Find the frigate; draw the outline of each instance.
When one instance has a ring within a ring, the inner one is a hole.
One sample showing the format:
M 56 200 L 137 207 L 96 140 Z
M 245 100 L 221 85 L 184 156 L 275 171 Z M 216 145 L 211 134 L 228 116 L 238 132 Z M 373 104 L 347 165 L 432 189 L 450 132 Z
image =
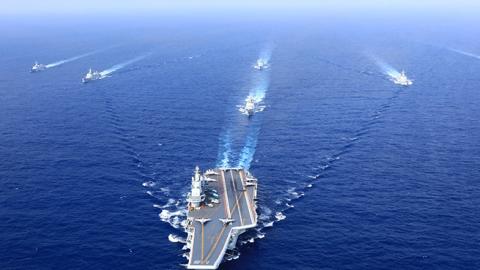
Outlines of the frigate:
M 255 113 L 256 109 L 256 105 L 257 105 L 254 98 L 252 96 L 248 96 L 246 100 L 245 101 L 245 105 L 240 107 L 239 110 L 241 112 L 249 116 L 251 116 Z
M 44 71 L 47 67 L 43 64 L 39 64 L 36 60 L 33 66 L 32 65 L 31 71 L 32 73 L 37 72 Z
M 409 86 L 413 84 L 412 80 L 408 79 L 408 78 L 403 70 L 402 72 L 393 78 L 392 77 L 392 81 L 396 84 L 404 86 Z
M 103 77 L 101 73 L 97 71 L 92 71 L 92 69 L 89 69 L 88 73 L 86 74 L 84 78 L 82 78 L 82 83 L 87 83 L 96 80 L 102 79 Z
M 268 68 L 269 66 L 269 64 L 267 60 L 263 59 L 258 59 L 253 67 L 258 70 L 263 70 Z

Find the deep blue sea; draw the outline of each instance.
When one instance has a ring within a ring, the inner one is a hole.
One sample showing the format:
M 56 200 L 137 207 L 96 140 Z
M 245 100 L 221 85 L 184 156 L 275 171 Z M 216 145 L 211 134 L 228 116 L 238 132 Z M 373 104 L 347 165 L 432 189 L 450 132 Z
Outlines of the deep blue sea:
M 259 227 L 241 238 L 234 259 L 223 264 L 222 269 L 480 269 L 480 56 L 480 32 L 471 21 L 430 21 L 424 18 L 412 21 L 322 19 L 192 20 L 169 18 L 86 18 L 11 18 L 0 19 L 0 218 L 0 270 L 97 269 L 184 269 L 183 244 L 168 241 L 169 234 L 185 237 L 180 223 L 184 218 L 185 198 L 195 164 L 205 169 L 223 165 L 248 167 L 259 180 Z M 260 97 L 266 108 L 249 119 L 236 108 L 252 91 Z M 404 70 L 415 83 L 407 88 L 392 84 L 387 73 Z M 109 72 L 109 77 L 83 85 L 79 82 L 89 68 Z M 261 72 L 251 68 L 259 56 L 269 58 L 271 67 Z M 42 72 L 28 73 L 34 61 L 55 66 Z M 280 220 L 274 217 L 280 213 L 287 218 Z

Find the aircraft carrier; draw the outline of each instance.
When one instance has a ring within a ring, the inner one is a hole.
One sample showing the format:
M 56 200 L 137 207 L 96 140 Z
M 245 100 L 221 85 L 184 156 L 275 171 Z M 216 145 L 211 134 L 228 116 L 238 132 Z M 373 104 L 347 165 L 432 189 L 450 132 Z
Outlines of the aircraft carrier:
M 222 261 L 227 249 L 234 249 L 239 235 L 248 229 L 256 227 L 257 223 L 256 203 L 257 189 L 257 179 L 244 169 L 240 168 L 220 168 L 209 170 L 202 174 L 197 165 L 192 180 L 191 191 L 188 195 L 187 238 L 187 246 L 189 250 L 187 269 L 217 269 Z

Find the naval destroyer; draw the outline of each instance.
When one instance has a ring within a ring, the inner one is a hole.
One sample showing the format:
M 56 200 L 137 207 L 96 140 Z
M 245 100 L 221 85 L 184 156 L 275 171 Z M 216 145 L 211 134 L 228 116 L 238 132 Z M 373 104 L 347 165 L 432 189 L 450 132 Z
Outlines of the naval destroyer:
M 402 72 L 393 78 L 392 81 L 396 84 L 404 86 L 409 86 L 413 84 L 413 81 L 408 78 L 405 73 L 405 71 L 402 71 Z
M 220 168 L 209 170 L 202 174 L 197 165 L 191 184 L 191 191 L 188 195 L 188 209 L 186 230 L 188 234 L 186 243 L 189 250 L 187 269 L 217 269 L 222 261 L 227 249 L 234 249 L 239 235 L 249 229 L 257 226 L 256 198 L 257 194 L 257 179 L 246 170 L 242 168 Z
M 82 83 L 87 83 L 96 80 L 102 79 L 103 77 L 101 73 L 97 71 L 92 71 L 91 67 L 88 72 L 85 76 L 86 77 L 82 78 Z
M 263 70 L 269 68 L 269 64 L 267 60 L 263 59 L 258 59 L 253 67 L 258 70 Z
M 46 65 L 42 64 L 39 64 L 36 60 L 34 64 L 32 67 L 30 72 L 35 73 L 33 72 L 38 72 L 43 71 L 47 69 Z

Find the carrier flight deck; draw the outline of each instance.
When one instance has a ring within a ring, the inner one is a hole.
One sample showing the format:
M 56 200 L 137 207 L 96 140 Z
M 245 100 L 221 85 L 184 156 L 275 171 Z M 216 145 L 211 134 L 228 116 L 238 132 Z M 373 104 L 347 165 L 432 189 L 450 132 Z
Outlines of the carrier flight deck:
M 239 235 L 248 229 L 256 227 L 257 223 L 256 203 L 257 189 L 257 179 L 244 169 L 240 168 L 219 168 L 212 170 L 207 170 L 202 176 L 200 169 L 196 167 L 192 182 L 191 191 L 188 195 L 187 246 L 190 250 L 188 257 L 189 261 L 186 267 L 190 269 L 217 269 L 222 261 L 227 249 L 234 249 Z

